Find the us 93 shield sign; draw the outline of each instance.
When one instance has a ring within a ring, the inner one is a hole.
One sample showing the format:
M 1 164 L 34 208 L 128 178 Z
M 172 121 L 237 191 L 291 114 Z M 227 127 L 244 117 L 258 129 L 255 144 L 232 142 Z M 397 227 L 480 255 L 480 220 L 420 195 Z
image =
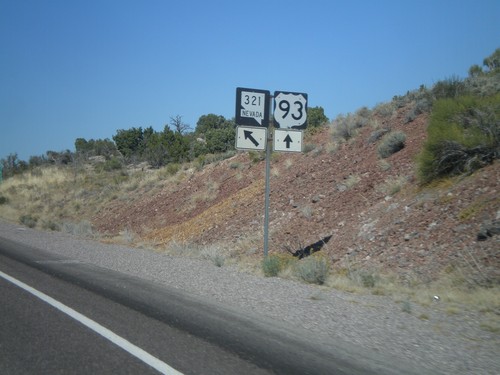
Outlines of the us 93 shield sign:
M 243 88 L 237 88 L 236 99 L 236 115 L 235 117 L 237 125 L 266 127 L 269 127 L 269 113 L 270 107 L 269 103 L 270 93 L 268 90 L 251 89 Z
M 301 129 L 305 129 L 307 126 L 307 94 L 303 93 L 299 93 L 276 91 L 274 94 L 274 124 L 276 128 Z

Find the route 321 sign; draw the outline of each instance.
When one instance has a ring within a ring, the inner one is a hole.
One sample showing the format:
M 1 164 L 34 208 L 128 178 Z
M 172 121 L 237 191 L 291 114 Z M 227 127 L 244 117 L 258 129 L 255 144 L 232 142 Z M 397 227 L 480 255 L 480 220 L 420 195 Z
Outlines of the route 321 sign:
M 270 93 L 268 90 L 264 90 L 241 88 L 237 88 L 236 99 L 236 114 L 235 119 L 237 125 L 269 127 Z
M 305 129 L 307 126 L 307 94 L 303 93 L 299 93 L 275 91 L 274 96 L 274 125 L 276 128 Z

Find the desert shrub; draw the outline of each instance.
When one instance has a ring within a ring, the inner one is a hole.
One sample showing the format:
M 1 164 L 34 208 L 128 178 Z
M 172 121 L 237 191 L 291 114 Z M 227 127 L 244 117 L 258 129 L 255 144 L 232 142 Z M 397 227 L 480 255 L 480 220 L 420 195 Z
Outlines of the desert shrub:
M 408 95 L 401 96 L 399 95 L 395 95 L 392 100 L 392 102 L 395 108 L 400 109 L 398 108 L 403 108 L 404 106 L 408 104 L 409 100 Z
M 95 236 L 90 221 L 84 220 L 78 223 L 66 222 L 62 223 L 61 232 L 67 233 L 81 237 L 94 238 Z
M 302 280 L 308 283 L 323 285 L 328 277 L 329 271 L 329 265 L 328 261 L 324 258 L 320 256 L 310 256 L 303 259 L 298 262 L 295 267 L 295 274 Z
M 47 220 L 42 222 L 42 229 L 47 230 L 55 231 L 59 231 L 60 229 L 60 228 L 59 224 L 51 220 Z
M 193 163 L 194 167 L 197 171 L 201 171 L 206 164 L 208 164 L 206 161 L 206 156 L 204 155 L 200 155 L 195 159 Z
M 429 113 L 432 107 L 432 103 L 429 99 L 425 98 L 421 99 L 416 101 L 413 106 L 406 115 L 405 119 L 405 123 L 407 123 L 411 122 L 415 120 L 417 116 L 423 113 Z
M 279 258 L 275 256 L 271 255 L 266 257 L 265 257 L 262 262 L 262 269 L 266 277 L 273 277 L 277 276 L 281 269 L 281 263 Z
M 433 86 L 432 90 L 433 96 L 434 94 L 435 99 L 452 98 L 457 98 L 463 95 L 465 95 L 467 90 L 464 81 L 458 77 L 454 76 L 447 79 L 439 81 Z
M 0 196 L 0 205 L 2 205 L 8 203 L 8 198 L 4 196 Z
M 365 118 L 370 118 L 372 114 L 371 110 L 365 106 L 363 106 L 356 111 L 356 115 Z
M 391 130 L 387 128 L 381 128 L 383 129 L 378 129 L 372 132 L 367 142 L 370 143 L 374 143 L 378 141 L 383 136 Z
M 180 170 L 181 166 L 179 163 L 169 163 L 165 168 L 167 175 L 172 176 L 174 175 Z
M 352 284 L 352 285 L 356 287 L 372 289 L 377 287 L 381 287 L 382 281 L 381 273 L 377 269 L 365 268 L 350 267 L 344 271 L 347 278 Z M 372 293 L 381 293 L 381 290 L 372 290 Z
M 333 131 L 334 138 L 335 137 L 343 138 L 344 140 L 348 140 L 352 138 L 356 135 L 357 129 L 362 128 L 368 125 L 376 123 L 373 117 L 373 112 L 366 107 L 362 107 L 357 110 L 355 114 L 350 113 L 345 116 L 341 114 L 336 117 L 331 124 Z
M 395 177 L 390 177 L 388 178 L 382 183 L 375 186 L 375 190 L 389 196 L 392 196 L 399 192 L 402 188 L 407 182 L 407 178 L 403 176 L 393 176 Z
M 404 148 L 406 139 L 406 133 L 399 131 L 395 131 L 387 134 L 383 137 L 377 149 L 378 153 L 381 158 L 386 158 L 399 151 Z
M 361 180 L 361 179 L 362 178 L 355 174 L 351 174 L 344 180 L 344 184 L 348 190 L 349 189 L 350 189 L 357 185 Z
M 193 165 L 197 171 L 201 171 L 202 170 L 204 166 L 214 163 L 216 163 L 229 158 L 235 155 L 235 151 L 234 150 L 230 150 L 222 153 L 208 154 L 204 154 L 200 155 L 193 161 Z
M 97 163 L 95 167 L 96 171 L 101 172 L 108 172 L 122 169 L 123 165 L 122 161 L 118 158 L 116 157 L 112 157 L 112 158 L 103 162 Z
M 262 262 L 262 268 L 263 272 L 266 277 L 276 277 L 282 271 L 286 268 L 293 262 L 296 260 L 290 254 L 271 254 L 264 258 Z
M 353 138 L 356 134 L 356 125 L 353 119 L 353 115 L 349 114 L 347 116 L 339 115 L 332 123 L 333 133 L 334 137 L 339 138 L 346 140 Z
M 492 74 L 484 74 L 479 76 L 475 76 L 467 78 L 464 82 L 466 86 L 466 91 L 472 95 L 485 97 L 494 95 L 500 92 L 500 74 L 496 73 L 496 74 L 490 73 Z
M 359 275 L 359 279 L 362 286 L 366 288 L 371 288 L 375 287 L 376 283 L 376 277 L 371 273 L 361 272 Z
M 418 158 L 418 172 L 421 183 L 428 183 L 438 178 L 472 172 L 490 163 L 500 155 L 500 94 L 490 97 L 463 97 L 456 99 L 442 99 L 435 103 L 427 131 L 429 136 Z
M 26 226 L 30 228 L 34 228 L 37 224 L 38 218 L 31 215 L 32 214 L 26 214 L 28 215 L 24 215 L 20 216 L 19 221 L 21 224 Z
M 243 168 L 243 164 L 240 162 L 233 162 L 228 166 L 232 169 L 239 169 Z
M 382 103 L 377 105 L 374 109 L 374 113 L 381 117 L 385 118 L 389 118 L 395 113 L 397 105 L 393 102 L 388 102 L 386 103 Z
M 222 267 L 225 263 L 226 257 L 224 254 L 223 250 L 221 249 L 217 246 L 208 246 L 202 249 L 200 254 L 202 258 L 209 260 L 216 266 L 218 267 Z
M 248 155 L 252 163 L 257 163 L 266 159 L 266 153 L 264 152 L 254 151 L 250 151 L 249 150 Z
M 303 148 L 303 152 L 306 153 L 308 153 L 317 149 L 317 146 L 315 144 L 307 143 L 306 143 Z

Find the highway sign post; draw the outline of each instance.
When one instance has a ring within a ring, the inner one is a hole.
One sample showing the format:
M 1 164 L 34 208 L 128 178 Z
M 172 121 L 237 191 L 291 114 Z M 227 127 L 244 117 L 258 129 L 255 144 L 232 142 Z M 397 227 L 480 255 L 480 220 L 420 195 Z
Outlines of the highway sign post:
M 307 94 L 279 91 L 274 91 L 274 131 L 268 129 L 270 122 L 270 106 L 271 96 L 268 90 L 236 88 L 236 114 L 235 119 L 237 127 L 236 142 L 236 148 L 242 150 L 251 150 L 266 151 L 265 196 L 264 229 L 264 257 L 268 255 L 269 212 L 271 144 L 274 136 L 273 151 L 296 152 L 302 152 L 303 138 L 303 131 L 307 126 Z

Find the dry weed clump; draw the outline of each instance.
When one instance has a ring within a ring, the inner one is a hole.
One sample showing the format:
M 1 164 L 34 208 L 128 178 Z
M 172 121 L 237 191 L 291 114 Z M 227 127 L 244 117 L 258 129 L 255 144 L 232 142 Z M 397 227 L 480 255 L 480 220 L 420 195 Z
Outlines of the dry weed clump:
M 222 248 L 220 246 L 216 245 L 209 245 L 211 246 L 206 246 L 201 249 L 200 254 L 201 258 L 206 259 L 212 262 L 215 266 L 220 267 L 221 267 L 225 264 L 226 260 L 226 254 Z
M 404 132 L 398 131 L 394 131 L 396 132 L 391 132 L 385 135 L 382 139 L 380 143 L 377 148 L 378 154 L 381 158 L 386 158 L 399 151 L 405 147 L 406 135 Z
M 382 193 L 387 196 L 392 196 L 398 193 L 407 183 L 408 179 L 404 176 L 392 176 L 387 178 L 384 182 L 375 186 L 375 190 Z
M 294 264 L 294 269 L 295 275 L 304 282 L 308 283 L 321 285 L 325 284 L 329 274 L 330 267 L 330 263 L 325 257 L 321 256 L 316 254 L 310 256 L 302 259 Z

